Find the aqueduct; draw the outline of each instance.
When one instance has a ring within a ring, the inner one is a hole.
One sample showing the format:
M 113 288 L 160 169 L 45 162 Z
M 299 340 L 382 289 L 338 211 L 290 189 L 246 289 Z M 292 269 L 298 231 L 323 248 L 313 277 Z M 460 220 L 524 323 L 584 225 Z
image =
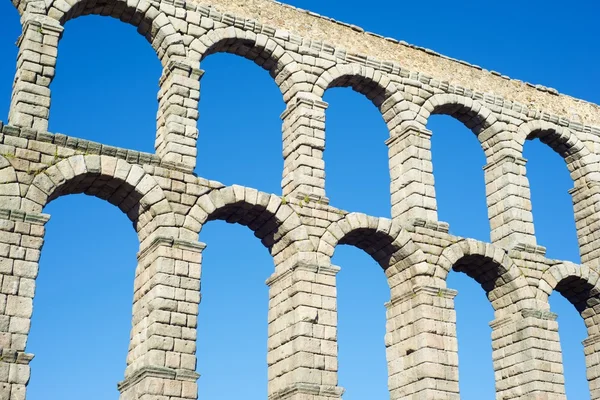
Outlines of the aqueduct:
M 521 82 L 500 74 L 334 20 L 268 0 L 145 0 L 12 0 L 21 15 L 22 30 L 8 124 L 0 126 L 0 277 L 4 283 L 0 295 L 0 399 L 25 400 L 32 356 L 26 350 L 38 266 L 48 215 L 41 213 L 49 201 L 66 194 L 83 193 L 104 199 L 119 207 L 131 220 L 140 240 L 134 290 L 131 337 L 124 379 L 119 385 L 122 400 L 181 400 L 198 398 L 195 347 L 203 245 L 198 239 L 204 223 L 217 218 L 249 227 L 271 253 L 276 268 L 269 280 L 268 396 L 270 400 L 335 400 L 343 395 L 337 379 L 336 272 L 331 257 L 337 244 L 350 244 L 367 252 L 382 266 L 392 294 L 387 306 L 386 341 L 390 399 L 459 399 L 454 292 L 445 286 L 449 270 L 463 271 L 482 285 L 496 313 L 491 324 L 497 399 L 566 399 L 557 323 L 547 301 L 555 289 L 572 302 L 583 318 L 589 335 L 584 344 L 591 399 L 600 399 L 600 246 L 600 157 L 600 109 L 595 105 L 566 96 L 550 88 Z M 64 23 L 85 14 L 109 16 L 134 25 L 152 46 L 164 67 L 160 83 L 155 154 L 143 153 L 47 132 L 52 82 Z M 280 89 L 284 100 L 282 193 L 270 194 L 239 186 L 227 187 L 194 175 L 202 59 L 216 52 L 230 52 L 251 60 L 268 71 Z M 340 211 L 326 197 L 324 165 L 326 90 L 345 85 L 368 97 L 381 112 L 390 132 L 388 138 L 392 220 Z M 431 114 L 447 114 L 459 120 L 476 135 L 487 158 L 485 176 L 492 244 L 449 235 L 447 224 L 438 220 L 427 123 Z M 535 237 L 525 159 L 521 156 L 525 140 L 539 138 L 563 157 L 573 180 L 572 194 L 582 265 L 548 259 Z

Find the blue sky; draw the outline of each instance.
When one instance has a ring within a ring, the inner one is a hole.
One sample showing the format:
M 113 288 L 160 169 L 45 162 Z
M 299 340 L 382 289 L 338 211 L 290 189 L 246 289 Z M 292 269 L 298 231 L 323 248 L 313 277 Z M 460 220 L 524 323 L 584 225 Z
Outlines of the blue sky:
M 54 201 L 44 210 L 52 215 L 42 255 L 28 350 L 35 354 L 27 400 L 117 400 L 116 383 L 123 378 L 129 335 L 134 271 L 136 263 L 137 237 L 127 217 L 107 202 L 75 194 Z M 382 0 L 369 6 L 354 0 L 340 2 L 309 0 L 289 3 L 390 36 L 524 80 L 549 86 L 573 96 L 600 103 L 600 82 L 597 71 L 600 51 L 596 27 L 600 4 L 593 1 L 519 1 L 403 2 Z M 68 22 L 60 45 L 49 130 L 137 150 L 153 152 L 160 64 L 149 44 L 130 26 L 109 18 L 90 16 Z M 269 254 L 247 228 L 218 221 L 206 225 L 200 239 L 207 244 L 204 261 L 198 340 L 199 399 L 264 399 L 266 390 L 266 330 L 268 290 L 264 282 L 274 269 Z M 280 114 L 285 108 L 278 89 L 267 73 L 250 62 L 233 55 L 215 54 L 203 61 L 197 174 L 228 184 L 236 183 L 279 194 L 282 167 Z M 377 109 L 361 95 L 338 87 L 326 92 L 327 110 L 326 189 L 333 206 L 389 218 L 389 176 L 385 140 L 389 135 Z M 383 337 L 385 330 L 385 303 L 390 295 L 379 265 L 358 249 L 340 245 L 332 261 L 343 268 L 338 276 L 340 385 L 347 389 L 344 400 L 387 399 L 387 377 Z M 483 174 L 484 157 L 474 134 L 450 117 L 434 116 L 427 127 L 433 131 L 432 148 L 440 220 L 448 222 L 453 234 L 489 241 Z M 572 186 L 564 161 L 550 149 L 537 141 L 525 145 L 538 243 L 548 248 L 548 257 L 579 261 L 571 199 L 567 192 Z M 495 398 L 489 324 L 494 315 L 482 289 L 467 276 L 452 272 L 447 286 L 459 291 L 456 302 L 462 399 L 474 400 Z M 574 308 L 557 294 L 551 296 L 552 311 L 558 312 L 569 399 L 589 399 L 581 341 L 587 336 L 584 325 Z M 8 0 L 0 3 L 0 31 L 0 118 L 6 122 L 17 53 L 15 42 L 20 32 L 18 15 Z

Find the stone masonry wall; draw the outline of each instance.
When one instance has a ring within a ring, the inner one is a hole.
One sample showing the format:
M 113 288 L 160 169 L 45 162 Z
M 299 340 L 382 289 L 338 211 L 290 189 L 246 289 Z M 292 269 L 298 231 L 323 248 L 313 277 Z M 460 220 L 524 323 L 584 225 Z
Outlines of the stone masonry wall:
M 204 243 L 199 242 L 203 225 L 215 219 L 246 225 L 272 254 L 274 267 L 269 285 L 268 336 L 268 400 L 341 400 L 344 389 L 338 385 L 336 279 L 339 268 L 330 263 L 337 244 L 354 245 L 371 255 L 381 266 L 390 287 L 385 338 L 390 399 L 459 399 L 455 304 L 456 291 L 445 284 L 450 270 L 463 272 L 480 283 L 496 313 L 491 325 L 497 399 L 566 399 L 557 321 L 547 300 L 555 289 L 568 299 L 580 313 L 589 331 L 584 344 L 591 398 L 600 400 L 600 238 L 596 233 L 600 225 L 600 111 L 598 106 L 564 96 L 549 88 L 525 84 L 462 62 L 269 0 L 212 0 L 210 4 L 170 0 L 15 0 L 23 26 L 8 125 L 0 124 L 0 399 L 24 400 L 30 373 L 27 343 L 38 267 L 48 215 L 42 213 L 49 201 L 64 195 L 83 193 L 109 201 L 129 216 L 140 242 L 134 286 L 131 337 L 124 379 L 118 385 L 122 400 L 180 400 L 197 398 L 196 341 Z M 66 21 L 87 14 L 108 15 L 136 26 L 156 52 L 164 68 L 159 84 L 155 155 L 122 149 L 47 131 L 51 98 L 50 84 L 55 74 L 59 43 Z M 280 89 L 287 108 L 281 115 L 284 164 L 281 193 L 271 194 L 240 186 L 226 186 L 195 175 L 198 105 L 201 98 L 201 61 L 215 52 L 229 52 L 251 60 L 268 71 Z M 392 220 L 345 211 L 330 205 L 326 194 L 323 153 L 326 141 L 325 90 L 347 85 L 370 99 L 381 112 L 391 134 L 388 140 Z M 447 114 L 459 120 L 476 135 L 487 158 L 485 175 L 492 244 L 450 235 L 448 224 L 438 219 L 430 150 L 432 132 L 426 129 L 431 114 Z M 562 156 L 574 182 L 572 192 L 582 265 L 548 259 L 535 237 L 526 164 L 522 154 L 524 141 L 538 138 Z

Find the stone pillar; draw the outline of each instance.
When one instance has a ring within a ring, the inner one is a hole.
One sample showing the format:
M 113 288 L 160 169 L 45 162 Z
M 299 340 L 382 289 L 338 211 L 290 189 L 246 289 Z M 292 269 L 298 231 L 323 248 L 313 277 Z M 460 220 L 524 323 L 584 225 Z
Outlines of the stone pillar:
M 196 332 L 200 290 L 201 253 L 205 245 L 197 242 L 190 242 L 160 236 L 139 251 L 135 281 L 132 329 L 125 378 L 118 386 L 122 400 L 172 400 L 197 399 L 197 380 L 199 376 L 196 372 Z
M 600 399 L 600 334 L 589 335 L 589 337 L 581 343 L 583 343 L 586 362 L 587 374 L 587 379 L 589 383 L 590 391 L 590 400 L 596 400 Z
M 427 221 L 437 221 L 437 210 L 431 154 L 431 131 L 413 126 L 408 126 L 398 133 L 393 132 L 391 137 L 385 142 L 389 149 L 389 160 L 391 183 L 392 218 L 405 220 L 410 223 L 417 219 L 423 219 Z
M 596 234 L 600 229 L 600 213 L 597 208 L 600 203 L 600 183 L 594 182 L 586 182 L 582 180 L 577 180 L 574 188 L 569 191 L 573 200 L 575 219 L 582 263 L 596 268 L 600 267 L 600 237 Z
M 1 352 L 0 367 L 0 399 L 24 400 L 26 387 L 30 377 L 30 371 L 29 362 L 33 359 L 33 355 L 25 352 L 30 326 L 35 288 L 35 282 L 38 272 L 38 266 L 45 230 L 44 226 L 50 217 L 45 214 L 38 214 L 24 213 L 19 211 L 0 209 L 0 348 Z
M 491 228 L 491 242 L 505 248 L 516 248 L 524 250 L 536 249 L 543 254 L 544 250 L 537 246 L 534 231 L 529 183 L 526 174 L 526 159 L 509 155 L 488 163 L 484 168 L 485 176 L 488 212 Z
M 391 400 L 408 399 L 459 399 L 457 339 L 456 338 L 456 314 L 454 308 L 454 298 L 458 292 L 454 290 L 425 286 L 415 288 L 410 292 L 394 298 L 387 304 L 386 349 L 388 365 L 388 384 Z
M 64 29 L 55 19 L 41 15 L 25 13 L 22 18 L 22 34 L 17 43 L 19 50 L 17 60 L 17 69 L 13 87 L 9 115 L 9 124 L 20 127 L 32 128 L 39 131 L 47 131 L 51 99 L 49 86 L 55 74 L 58 43 Z
M 495 320 L 490 323 L 492 334 L 493 361 L 496 378 L 496 398 L 504 400 L 516 399 L 523 400 L 527 399 L 566 400 L 561 350 L 555 313 L 530 309 L 526 309 L 517 314 Z
M 198 130 L 197 126 L 198 114 L 198 104 L 200 97 L 200 79 L 205 71 L 192 67 L 184 62 L 171 60 L 164 69 L 159 82 L 160 88 L 158 95 L 159 105 L 157 116 L 157 136 L 155 146 L 156 152 L 163 160 L 180 164 L 191 172 L 196 165 Z
M 312 200 L 328 203 L 325 193 L 325 177 L 323 155 L 325 147 L 325 110 L 329 105 L 309 93 L 299 92 L 287 103 L 287 108 L 281 116 L 283 123 L 283 148 L 284 166 L 282 186 L 284 196 L 293 196 L 303 199 L 307 196 Z
M 337 266 L 319 267 L 298 264 L 284 271 L 277 272 L 268 279 L 267 284 L 270 288 L 268 339 L 268 400 L 340 400 L 343 390 L 338 384 L 336 284 L 335 277 L 339 270 Z

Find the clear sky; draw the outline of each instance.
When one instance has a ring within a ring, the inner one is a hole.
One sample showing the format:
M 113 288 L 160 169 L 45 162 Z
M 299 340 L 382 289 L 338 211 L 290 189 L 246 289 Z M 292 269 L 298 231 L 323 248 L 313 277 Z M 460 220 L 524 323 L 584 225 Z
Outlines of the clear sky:
M 60 197 L 44 209 L 51 215 L 41 261 L 28 351 L 35 354 L 27 400 L 118 400 L 116 385 L 123 377 L 129 335 L 137 237 L 127 217 L 109 203 L 82 195 Z M 519 79 L 557 88 L 561 92 L 600 104 L 598 17 L 600 2 L 588 0 L 538 0 L 401 2 L 397 0 L 381 0 L 377 2 L 296 0 L 292 4 L 461 59 Z M 160 64 L 149 44 L 130 26 L 106 17 L 87 16 L 68 22 L 60 45 L 56 79 L 52 84 L 51 131 L 143 151 L 153 152 Z M 264 282 L 274 269 L 268 252 L 247 228 L 215 220 L 204 228 L 200 239 L 207 244 L 203 266 L 202 299 L 199 318 L 198 363 L 200 399 L 266 399 L 266 330 L 268 290 Z M 277 87 L 266 72 L 252 63 L 234 55 L 214 54 L 204 60 L 200 108 L 197 175 L 229 184 L 240 184 L 279 194 L 282 164 L 280 114 L 285 107 Z M 326 169 L 328 194 L 334 207 L 390 217 L 387 129 L 376 108 L 360 94 L 338 88 L 328 91 Z M 340 385 L 347 389 L 344 400 L 386 399 L 387 375 L 383 337 L 385 330 L 385 303 L 390 295 L 381 267 L 360 250 L 341 245 L 332 261 L 343 268 L 338 276 Z M 433 131 L 433 159 L 440 220 L 449 222 L 453 234 L 489 241 L 489 234 L 482 167 L 486 161 L 473 133 L 450 117 L 434 116 L 427 127 Z M 563 160 L 538 141 L 525 145 L 538 243 L 548 248 L 548 257 L 579 261 L 572 205 L 568 190 L 573 186 Z M 452 272 L 447 286 L 459 290 L 456 300 L 461 398 L 471 400 L 495 398 L 489 324 L 494 315 L 482 289 L 466 275 Z M 589 400 L 581 341 L 587 336 L 582 320 L 573 307 L 557 294 L 551 296 L 551 309 L 558 314 L 569 400 Z M 0 119 L 6 121 L 16 60 L 15 42 L 20 32 L 19 17 L 8 0 L 0 1 Z

